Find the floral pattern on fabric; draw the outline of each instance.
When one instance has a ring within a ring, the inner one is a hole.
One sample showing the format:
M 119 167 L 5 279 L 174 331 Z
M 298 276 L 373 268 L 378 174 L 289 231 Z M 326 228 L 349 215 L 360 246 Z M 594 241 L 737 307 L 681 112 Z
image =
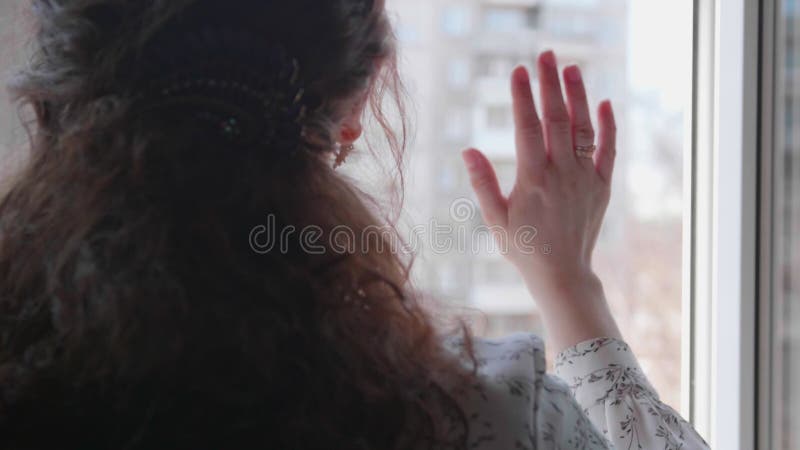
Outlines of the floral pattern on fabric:
M 478 364 L 478 375 L 475 384 L 454 394 L 469 420 L 469 448 L 474 450 L 609 449 L 708 449 L 706 445 L 687 422 L 658 400 L 658 396 L 643 374 L 626 344 L 612 339 L 600 339 L 580 344 L 560 354 L 557 360 L 557 372 L 561 378 L 545 373 L 544 343 L 536 335 L 516 334 L 502 339 L 474 339 L 474 349 Z M 445 345 L 459 356 L 465 357 L 463 338 L 445 339 Z
M 708 449 L 707 444 L 696 432 L 675 410 L 661 402 L 655 389 L 650 384 L 626 342 L 610 338 L 599 338 L 581 343 L 562 352 L 557 357 L 555 363 L 556 374 L 567 382 L 585 413 L 617 448 L 628 449 L 662 449 L 666 450 L 691 449 Z

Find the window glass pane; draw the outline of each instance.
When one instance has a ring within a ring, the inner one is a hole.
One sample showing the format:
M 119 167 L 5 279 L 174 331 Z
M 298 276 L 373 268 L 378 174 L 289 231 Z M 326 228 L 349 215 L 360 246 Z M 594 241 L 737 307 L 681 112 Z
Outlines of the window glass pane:
M 619 117 L 620 147 L 612 202 L 594 260 L 625 334 L 665 401 L 676 407 L 680 405 L 682 164 L 684 155 L 685 117 L 691 84 L 691 0 L 517 0 L 501 7 L 491 0 L 387 0 L 398 22 L 403 74 L 413 98 L 417 134 L 410 152 L 406 223 L 427 225 L 432 218 L 471 228 L 480 227 L 479 213 L 467 220 L 454 214 L 457 200 L 473 198 L 460 158 L 460 149 L 476 144 L 492 158 L 506 193 L 511 187 L 515 170 L 508 75 L 515 64 L 531 65 L 537 53 L 550 47 L 559 53 L 562 63 L 579 63 L 584 70 L 592 102 L 612 97 Z M 489 336 L 522 331 L 544 332 L 536 307 L 513 268 L 483 243 L 478 251 L 422 249 L 415 268 L 415 278 L 422 287 L 443 301 L 484 311 L 486 320 L 476 322 L 476 331 Z M 0 111 L 0 157 L 7 156 L 15 138 L 24 134 L 8 130 L 14 114 L 4 101 Z M 14 36 L 8 23 L 15 2 L 0 1 L 0 37 Z M 9 46 L 0 48 L 0 72 L 10 66 Z M 787 111 L 798 105 L 787 101 Z
M 562 64 L 577 63 L 584 69 L 592 104 L 611 97 L 618 113 L 621 136 L 613 198 L 594 261 L 625 334 L 641 358 L 641 362 L 666 401 L 680 408 L 681 364 L 681 324 L 682 174 L 686 117 L 691 91 L 691 64 L 692 0 L 520 0 L 501 2 L 494 0 L 387 0 L 388 6 L 399 24 L 415 24 L 427 41 L 417 41 L 411 50 L 401 40 L 402 74 L 414 98 L 416 131 L 408 174 L 414 181 L 406 186 L 407 223 L 428 224 L 432 217 L 455 226 L 481 226 L 480 216 L 469 221 L 452 216 L 454 201 L 473 198 L 460 156 L 461 149 L 474 145 L 486 152 L 496 165 L 503 188 L 508 191 L 513 184 L 515 155 L 508 77 L 515 64 L 531 65 L 539 51 L 555 49 Z M 523 331 L 544 332 L 535 304 L 512 267 L 498 255 L 482 251 L 439 251 L 424 247 L 416 260 L 415 273 L 421 287 L 439 299 L 485 312 L 485 319 L 476 320 L 476 329 L 487 336 Z M 471 29 L 460 39 L 452 39 L 456 25 L 425 32 L 426 17 L 417 12 L 426 8 L 433 16 L 460 23 L 457 17 L 475 17 Z M 467 126 L 463 126 L 464 115 L 453 111 L 467 111 Z
M 800 12 L 796 0 L 782 0 L 782 13 L 778 18 L 776 45 L 776 68 L 773 177 L 773 247 L 771 252 L 773 258 L 772 299 L 773 313 L 771 326 L 773 347 L 771 372 L 773 409 L 770 422 L 773 429 L 769 430 L 772 441 L 770 448 L 785 450 L 800 448 L 800 412 L 797 408 L 800 403 L 800 275 L 800 248 L 797 243 L 800 232 L 800 120 L 800 72 L 796 64 L 800 51 Z

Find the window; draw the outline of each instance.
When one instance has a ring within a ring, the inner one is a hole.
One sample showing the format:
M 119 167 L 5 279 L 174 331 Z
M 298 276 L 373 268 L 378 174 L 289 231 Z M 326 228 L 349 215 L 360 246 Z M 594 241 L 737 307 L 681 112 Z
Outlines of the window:
M 397 21 L 401 49 L 413 47 L 403 55 L 401 70 L 414 91 L 416 134 L 412 142 L 404 223 L 424 224 L 433 218 L 480 227 L 479 210 L 467 218 L 453 217 L 453 206 L 473 197 L 457 150 L 476 143 L 495 163 L 503 190 L 509 192 L 515 171 L 513 141 L 509 124 L 507 75 L 516 63 L 529 65 L 539 50 L 557 49 L 562 63 L 578 63 L 583 67 L 592 102 L 611 97 L 619 114 L 620 148 L 613 196 L 594 262 L 603 279 L 611 305 L 646 371 L 666 402 L 682 410 L 715 449 L 800 449 L 800 230 L 800 0 L 462 0 L 436 1 L 386 0 Z M 474 324 L 477 334 L 495 336 L 522 330 L 544 333 L 538 311 L 512 268 L 483 242 L 481 252 L 436 254 L 422 249 L 413 274 L 417 285 L 445 301 L 484 311 Z M 0 179 L 26 137 L 0 88 Z M 23 0 L 0 1 L 0 35 L 13 41 L 22 36 L 11 22 Z M 0 49 L 0 74 L 20 59 L 5 48 Z
M 540 9 L 535 6 L 486 6 L 483 11 L 483 22 L 485 27 L 491 31 L 504 32 L 508 32 L 517 31 L 530 28 L 534 28 L 538 26 Z
M 412 26 L 403 26 L 397 28 L 396 33 L 398 40 L 403 43 L 407 45 L 414 44 L 418 42 L 420 38 L 419 34 L 418 29 Z
M 453 107 L 448 112 L 446 122 L 444 125 L 444 137 L 453 141 L 460 141 L 469 135 L 470 116 L 468 111 L 459 107 Z
M 469 62 L 465 59 L 452 59 L 447 66 L 448 85 L 452 88 L 462 88 L 467 87 L 471 75 Z
M 477 57 L 476 75 L 486 77 L 498 77 L 507 78 L 509 74 L 513 69 L 516 62 L 514 58 L 504 55 L 500 55 L 482 54 Z
M 409 167 L 416 177 L 441 173 L 465 173 L 458 150 L 476 144 L 496 165 L 502 188 L 509 192 L 515 175 L 513 131 L 508 82 L 510 71 L 517 63 L 530 65 L 539 51 L 552 47 L 559 53 L 561 64 L 578 62 L 584 67 L 592 103 L 611 97 L 620 116 L 621 143 L 612 204 L 596 255 L 596 264 L 622 327 L 665 401 L 680 409 L 682 383 L 688 383 L 682 372 L 682 288 L 682 246 L 685 215 L 683 166 L 690 149 L 685 144 L 690 136 L 687 125 L 691 107 L 693 1 L 687 0 L 667 1 L 615 0 L 592 1 L 524 0 L 502 3 L 488 0 L 463 1 L 482 13 L 470 35 L 488 32 L 489 39 L 420 42 L 425 53 L 406 58 L 403 76 L 418 87 L 416 122 L 421 123 L 410 155 L 437 155 L 432 163 Z M 489 336 L 521 331 L 543 332 L 536 307 L 513 268 L 497 255 L 453 252 L 446 257 L 419 259 L 415 268 L 422 273 L 436 273 L 437 263 L 458 266 L 458 283 L 430 280 L 429 286 L 419 286 L 438 293 L 442 298 L 482 310 L 488 322 L 477 330 Z M 463 175 L 458 184 L 435 192 L 428 188 L 437 184 L 422 182 L 407 186 L 416 216 L 410 217 L 412 223 L 427 223 L 430 217 L 444 217 L 457 200 L 474 198 L 467 177 Z M 455 143 L 452 138 L 454 111 L 464 108 L 473 112 L 471 125 Z M 580 35 L 545 31 L 554 16 L 566 26 L 580 27 Z M 424 18 L 410 13 L 397 17 L 399 22 L 424 23 Z M 544 34 L 522 40 L 516 31 L 533 29 Z M 388 0 L 389 10 L 405 0 Z M 442 15 L 454 14 L 447 5 L 442 5 Z M 440 87 L 458 85 L 456 92 Z M 454 288 L 444 293 L 445 285 Z
M 511 127 L 513 123 L 512 113 L 508 105 L 503 105 L 499 106 L 493 105 L 486 108 L 487 122 L 488 127 L 496 129 L 505 129 Z
M 446 192 L 451 191 L 458 186 L 458 174 L 452 167 L 446 166 L 442 166 L 438 172 L 437 177 L 438 186 L 440 190 Z
M 466 34 L 470 28 L 470 16 L 469 11 L 466 6 L 460 5 L 454 5 L 443 8 L 442 15 L 442 30 L 447 34 L 454 36 L 461 36 Z

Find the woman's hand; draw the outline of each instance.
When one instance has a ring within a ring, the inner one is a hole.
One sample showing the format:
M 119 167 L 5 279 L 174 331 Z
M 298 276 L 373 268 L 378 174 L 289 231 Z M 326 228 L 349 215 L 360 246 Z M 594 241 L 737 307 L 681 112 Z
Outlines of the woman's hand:
M 551 51 L 539 56 L 538 67 L 543 115 L 540 119 L 535 106 L 528 72 L 521 66 L 512 73 L 512 92 L 516 134 L 517 174 L 515 185 L 508 197 L 503 196 L 491 164 L 481 152 L 472 148 L 464 152 L 464 158 L 487 225 L 502 230 L 510 244 L 507 256 L 522 274 L 530 291 L 539 304 L 551 336 L 562 349 L 595 336 L 619 337 L 619 332 L 608 310 L 601 285 L 591 268 L 591 257 L 608 203 L 615 156 L 616 130 L 613 112 L 609 101 L 601 103 L 598 110 L 599 126 L 597 149 L 593 155 L 589 154 L 595 142 L 595 134 L 580 70 L 574 65 L 564 70 L 567 99 L 565 104 L 555 56 Z M 519 245 L 518 230 L 536 228 L 535 248 Z M 541 251 L 547 244 L 549 252 Z

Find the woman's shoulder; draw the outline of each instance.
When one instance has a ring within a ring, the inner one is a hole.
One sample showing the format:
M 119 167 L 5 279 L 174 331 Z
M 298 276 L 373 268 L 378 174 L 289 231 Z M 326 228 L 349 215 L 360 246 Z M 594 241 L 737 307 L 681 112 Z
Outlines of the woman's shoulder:
M 471 393 L 465 393 L 467 398 L 486 400 L 491 399 L 495 401 L 502 399 L 501 403 L 517 403 L 521 407 L 527 409 L 536 401 L 537 390 L 541 389 L 542 381 L 546 373 L 545 349 L 543 340 L 538 335 L 527 333 L 517 333 L 500 338 L 462 337 L 454 337 L 445 341 L 446 347 L 453 351 L 467 369 L 474 370 L 475 378 Z
M 495 372 L 521 366 L 527 375 L 531 375 L 531 368 L 534 368 L 536 373 L 543 374 L 546 366 L 544 341 L 537 335 L 530 333 L 516 333 L 504 337 L 494 338 L 471 337 L 470 342 L 463 336 L 453 336 L 445 339 L 445 346 L 466 360 L 469 354 L 467 346 L 471 345 L 474 361 L 477 365 L 478 372 Z

